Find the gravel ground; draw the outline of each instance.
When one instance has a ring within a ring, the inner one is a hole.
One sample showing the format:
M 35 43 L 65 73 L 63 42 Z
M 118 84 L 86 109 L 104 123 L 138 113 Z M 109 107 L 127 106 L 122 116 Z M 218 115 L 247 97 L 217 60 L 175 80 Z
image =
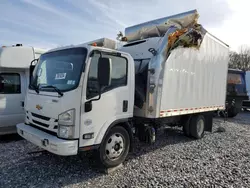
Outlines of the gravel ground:
M 151 146 L 137 142 L 134 153 L 131 153 L 121 169 L 113 173 L 108 175 L 102 172 L 93 159 L 92 154 L 87 154 L 83 156 L 63 157 L 57 156 L 47 152 L 29 153 L 40 149 L 24 140 L 20 139 L 16 136 L 1 138 L 0 143 L 0 187 L 93 187 L 179 187 L 250 187 L 250 112 L 239 114 L 236 118 L 231 119 L 224 123 L 223 119 L 215 119 L 213 133 L 207 133 L 203 139 L 199 140 L 193 140 L 186 137 L 177 129 L 167 129 L 159 135 L 156 143 Z M 217 132 L 218 127 L 224 127 L 226 132 Z

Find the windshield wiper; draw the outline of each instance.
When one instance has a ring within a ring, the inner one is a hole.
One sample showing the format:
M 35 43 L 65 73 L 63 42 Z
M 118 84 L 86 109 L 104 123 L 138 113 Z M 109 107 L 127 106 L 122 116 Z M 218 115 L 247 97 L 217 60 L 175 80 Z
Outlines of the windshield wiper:
M 36 91 L 37 94 L 39 94 L 39 85 L 37 86 L 32 85 L 34 84 L 30 84 L 29 86 Z
M 53 88 L 60 96 L 64 96 L 63 95 L 62 91 L 55 86 L 51 85 L 45 85 L 47 86 L 42 86 L 39 88 Z

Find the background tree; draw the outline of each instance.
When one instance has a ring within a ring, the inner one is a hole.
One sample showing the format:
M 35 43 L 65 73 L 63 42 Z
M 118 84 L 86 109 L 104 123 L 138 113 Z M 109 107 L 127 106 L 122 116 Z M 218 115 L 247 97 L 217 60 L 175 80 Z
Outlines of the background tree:
M 230 57 L 229 68 L 240 69 L 245 71 L 250 70 L 250 48 L 247 46 L 241 46 L 239 51 L 238 53 L 236 52 L 230 52 Z

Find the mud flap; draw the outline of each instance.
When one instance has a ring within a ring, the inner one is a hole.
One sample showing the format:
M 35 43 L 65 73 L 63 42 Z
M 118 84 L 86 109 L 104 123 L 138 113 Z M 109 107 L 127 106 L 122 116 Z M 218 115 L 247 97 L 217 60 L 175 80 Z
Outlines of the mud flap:
M 208 114 L 204 114 L 205 120 L 206 121 L 205 126 L 205 131 L 207 131 L 212 132 L 213 120 L 213 113 L 206 113 Z
M 190 136 L 190 123 L 192 116 L 191 115 L 183 117 L 183 119 L 181 119 L 181 124 L 183 127 L 183 131 L 184 135 L 189 136 Z
M 131 122 L 127 122 L 128 125 L 126 129 L 127 130 L 130 137 L 130 145 L 129 152 L 133 152 L 134 150 L 134 137 L 133 128 L 133 124 Z

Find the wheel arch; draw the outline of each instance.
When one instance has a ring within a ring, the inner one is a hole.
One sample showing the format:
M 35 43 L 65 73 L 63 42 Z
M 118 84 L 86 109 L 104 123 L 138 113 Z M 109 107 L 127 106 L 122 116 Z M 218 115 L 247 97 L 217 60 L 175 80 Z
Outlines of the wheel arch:
M 102 135 L 99 135 L 96 140 L 100 140 L 101 142 L 99 143 L 102 143 L 104 139 L 111 129 L 117 126 L 121 126 L 122 127 L 128 132 L 130 139 L 130 146 L 129 150 L 132 151 L 133 149 L 133 137 L 132 124 L 129 120 L 128 118 L 123 118 L 125 119 L 121 119 L 113 121 L 109 126 L 105 132 L 103 136 Z M 103 137 L 101 138 L 100 138 L 101 136 Z

